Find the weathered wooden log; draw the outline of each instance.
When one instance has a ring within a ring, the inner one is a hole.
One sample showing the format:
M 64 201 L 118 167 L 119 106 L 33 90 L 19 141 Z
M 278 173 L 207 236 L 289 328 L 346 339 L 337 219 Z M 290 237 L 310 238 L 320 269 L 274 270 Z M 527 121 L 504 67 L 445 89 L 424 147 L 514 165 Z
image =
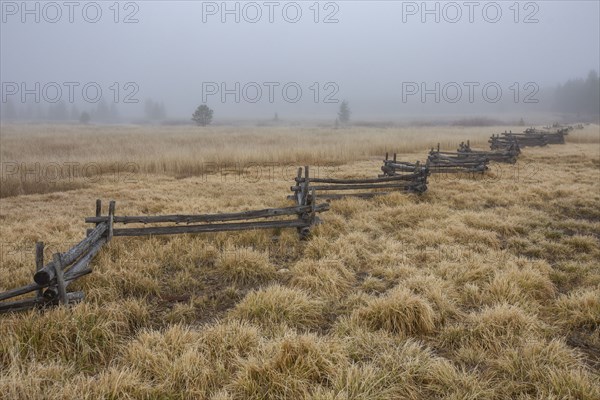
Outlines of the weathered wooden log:
M 31 298 L 19 300 L 12 302 L 8 302 L 0 303 L 0 313 L 15 312 L 28 310 L 34 308 L 50 306 L 59 304 L 58 299 L 49 300 L 42 297 L 34 297 Z M 83 300 L 85 296 L 83 292 L 71 292 L 66 294 L 67 303 L 72 304 Z
M 40 271 L 44 266 L 44 243 L 42 242 L 36 242 L 36 253 L 35 257 L 36 265 L 36 272 Z M 39 297 L 43 296 L 43 290 L 38 288 L 37 295 Z
M 316 208 L 317 196 L 316 192 L 314 188 L 312 188 L 310 201 L 311 205 L 310 223 L 313 224 L 316 218 L 316 212 L 317 212 Z
M 517 139 L 517 140 L 522 139 L 529 139 L 533 140 L 538 139 L 543 139 L 544 137 L 547 133 L 539 132 L 527 132 L 521 133 L 503 132 L 505 133 L 501 133 L 501 136 L 506 137 L 513 137 Z
M 402 168 L 406 169 L 407 172 L 412 172 L 416 173 L 420 171 L 417 169 L 416 165 L 415 165 L 411 163 L 395 162 L 388 160 L 384 161 L 384 165 L 393 166 L 397 168 Z
M 109 205 L 108 225 L 108 229 L 107 240 L 110 241 L 112 240 L 114 227 L 115 204 L 115 201 L 111 201 L 110 200 Z
M 70 283 L 79 277 L 84 276 L 79 274 L 85 271 L 91 272 L 89 265 L 96 255 L 107 242 L 107 238 L 101 238 L 90 250 L 89 252 L 82 257 L 72 266 L 64 277 L 64 286 L 66 290 Z M 58 285 L 53 285 L 48 287 L 43 295 L 47 298 L 56 298 L 59 294 L 59 289 Z
M 383 191 L 381 192 L 369 192 L 347 193 L 320 193 L 318 197 L 325 199 L 337 199 L 349 197 L 368 198 L 381 195 L 386 195 L 392 193 L 388 191 Z M 406 192 L 422 193 L 426 191 L 427 187 L 426 183 L 415 183 L 411 185 L 403 187 L 402 190 Z
M 101 217 L 102 205 L 101 199 L 97 199 L 96 201 L 95 212 L 95 216 L 97 217 Z M 97 227 L 100 222 L 106 222 L 108 225 L 108 217 L 106 221 L 97 222 L 96 225 Z M 86 236 L 90 234 L 91 232 L 92 231 L 88 229 L 86 235 Z
M 402 172 L 406 172 L 411 173 L 413 174 L 409 174 L 397 175 L 399 176 L 408 177 L 409 179 L 414 176 L 421 176 L 426 174 L 426 170 L 423 170 L 416 172 L 414 167 L 406 166 L 404 165 L 387 162 L 382 167 L 382 169 L 385 168 L 388 170 L 392 170 Z
M 310 228 L 316 221 L 316 203 L 317 199 L 315 190 L 312 187 L 310 195 L 306 199 L 307 204 L 309 204 L 310 208 L 310 212 L 304 213 L 299 216 L 302 221 L 306 223 L 306 226 L 301 227 L 297 228 L 297 230 L 300 240 L 305 240 L 309 237 L 310 233 Z
M 397 170 L 383 166 L 381 168 L 384 173 L 385 174 L 381 174 L 377 176 L 381 178 L 391 177 L 402 176 L 404 175 L 398 173 Z M 407 184 L 414 183 L 420 183 L 422 182 L 426 184 L 429 173 L 428 171 L 426 175 L 419 176 L 414 178 L 409 181 L 401 180 L 401 182 L 407 182 Z
M 486 158 L 497 155 L 504 155 L 511 154 L 510 152 L 500 151 L 494 151 L 474 150 L 470 150 L 469 154 L 473 154 L 482 156 Z
M 495 152 L 491 151 L 489 152 L 480 152 L 477 154 L 485 155 L 485 157 L 491 161 L 494 159 L 501 158 L 513 157 L 518 155 L 512 152 L 499 151 Z
M 518 144 L 518 142 L 515 138 L 515 140 L 500 140 L 497 139 L 488 141 L 490 143 L 495 144 L 499 146 L 505 146 L 507 147 L 513 144 L 514 143 Z
M 431 162 L 429 167 L 431 173 L 431 169 L 470 169 L 475 168 L 488 169 L 487 163 L 475 163 L 463 164 L 447 163 L 443 163 Z
M 487 168 L 487 163 L 466 163 L 462 164 L 458 163 L 443 163 L 432 161 L 430 164 L 429 168 L 439 168 L 437 169 L 444 168 L 449 168 L 451 169 L 456 168 L 460 168 L 467 169 L 472 168 L 483 167 Z
M 489 141 L 490 145 L 490 149 L 493 150 L 504 150 L 513 152 L 518 155 L 519 153 L 520 155 L 520 147 L 517 141 L 516 140 L 504 141 L 495 140 L 491 140 Z
M 401 181 L 392 183 L 372 184 L 356 184 L 334 185 L 320 185 L 311 187 L 318 191 L 343 190 L 352 190 L 375 189 L 401 189 L 414 184 L 413 182 Z M 290 190 L 294 191 L 298 190 L 299 186 L 292 186 Z
M 444 162 L 440 162 L 435 160 L 431 160 L 429 164 L 429 169 L 434 168 L 472 168 L 481 166 L 485 166 L 488 164 L 486 163 L 462 163 Z
M 108 227 L 106 223 L 100 223 L 97 227 L 90 231 L 86 238 L 70 249 L 66 252 L 62 254 L 62 260 L 65 267 L 70 265 L 74 262 L 92 247 L 104 234 Z M 54 270 L 54 260 L 35 273 L 34 281 L 39 284 L 47 283 L 54 279 L 55 275 Z
M 159 235 L 181 234 L 190 233 L 204 233 L 228 231 L 250 230 L 255 229 L 288 228 L 295 228 L 307 226 L 309 225 L 301 220 L 283 220 L 281 221 L 273 221 L 232 223 L 201 225 L 177 226 L 153 227 L 113 229 L 114 236 L 136 236 Z
M 304 181 L 302 187 L 302 205 L 307 205 L 308 203 L 309 190 L 310 181 L 309 170 L 309 166 L 305 166 L 304 169 L 305 174 Z
M 431 153 L 429 153 L 434 155 L 436 154 L 443 155 L 462 156 L 468 156 L 470 155 L 475 156 L 477 155 L 473 152 L 464 152 L 458 151 L 454 152 L 448 151 L 435 151 Z
M 433 154 L 428 156 L 428 160 L 437 160 L 441 162 L 448 161 L 459 163 L 476 162 L 486 162 L 487 158 L 483 156 L 479 155 L 463 156 L 465 157 L 458 156 L 454 157 L 438 155 L 437 154 Z
M 375 196 L 386 195 L 392 192 L 365 192 L 363 193 L 347 193 L 339 194 L 323 193 L 319 193 L 318 197 L 321 199 L 328 199 L 326 200 L 334 199 L 338 199 L 347 197 L 370 198 Z M 286 198 L 290 200 L 295 199 L 295 195 L 290 195 Z
M 397 160 L 394 153 L 394 160 L 384 160 L 384 165 L 381 167 L 382 175 L 378 175 L 380 179 L 399 179 L 406 182 L 407 184 L 403 191 L 422 193 L 427 189 L 427 179 L 429 175 L 429 170 L 427 165 L 423 166 L 417 161 L 416 163 L 411 163 Z
M 432 167 L 430 171 L 431 171 L 431 174 L 452 173 L 483 173 L 486 171 L 487 167 L 483 168 L 484 167 L 464 168 L 446 168 Z
M 545 135 L 545 138 L 549 145 L 550 144 L 563 144 L 565 143 L 564 134 L 560 133 L 562 134 L 551 134 Z
M 408 181 L 422 177 L 422 174 L 406 174 L 390 177 L 377 178 L 359 179 L 321 179 L 313 178 L 309 181 L 312 183 L 345 184 L 372 184 L 385 182 Z
M 332 194 L 328 194 L 320 193 L 318 198 L 332 200 L 347 198 L 350 197 L 362 198 L 366 199 L 388 194 L 391 192 L 366 192 L 362 193 L 352 193 Z
M 438 171 L 443 170 L 460 170 L 464 171 L 473 170 L 486 170 L 489 168 L 485 165 L 476 164 L 472 165 L 466 165 L 462 166 L 454 165 L 448 165 L 432 164 L 430 167 L 430 173 L 434 173 L 434 170 Z
M 482 155 L 466 153 L 462 156 L 459 152 L 454 156 L 450 156 L 440 155 L 435 153 L 428 156 L 428 160 L 437 160 L 441 162 L 445 161 L 449 161 L 459 163 L 475 162 L 479 162 L 483 163 L 488 161 L 486 157 Z
M 63 268 L 64 264 L 62 259 L 62 255 L 59 253 L 54 254 L 53 263 L 57 284 L 59 301 L 60 304 L 64 305 L 68 304 L 67 294 L 64 279 L 64 272 Z
M 298 214 L 304 213 L 310 211 L 311 206 L 306 205 L 304 206 L 299 206 L 280 208 L 273 208 L 233 213 L 218 214 L 180 215 L 144 216 L 114 216 L 114 223 L 141 223 L 145 224 L 158 223 L 186 223 L 215 222 L 256 219 Z M 96 223 L 105 221 L 109 218 L 105 216 L 103 217 L 92 217 L 84 219 L 86 223 Z M 317 206 L 319 212 L 329 210 L 329 205 L 325 203 Z
M 49 283 L 42 284 L 32 283 L 18 288 L 12 289 L 8 291 L 0 293 L 0 301 L 15 297 L 32 292 L 38 290 L 42 290 L 48 286 L 53 284 L 53 282 L 47 282 Z M 93 271 L 90 269 L 84 269 L 73 274 L 70 270 L 65 273 L 65 281 L 77 279 Z
M 545 134 L 539 133 L 524 133 L 520 134 L 509 132 L 509 133 L 505 132 L 501 134 L 505 138 L 513 140 L 517 142 L 520 147 L 537 146 L 544 146 L 548 144 L 548 141 Z
M 0 293 L 0 301 L 4 300 L 34 291 L 44 287 L 35 283 L 33 283 L 25 286 L 13 289 Z
M 381 192 L 370 192 L 348 193 L 341 193 L 337 194 L 333 193 L 319 193 L 318 197 L 321 199 L 331 200 L 335 200 L 340 199 L 351 197 L 362 198 L 367 199 L 392 193 L 388 191 L 383 191 Z M 412 185 L 403 187 L 405 192 L 410 192 L 421 193 L 425 192 L 427 187 L 426 184 L 417 182 Z M 287 197 L 289 199 L 293 199 L 295 198 L 294 194 Z
M 430 163 L 429 168 L 462 168 L 466 169 L 478 167 L 482 166 L 483 167 L 487 168 L 486 163 L 463 163 L 443 162 L 439 162 L 433 159 Z
M 386 164 L 395 164 L 413 167 L 414 168 L 418 167 L 418 161 L 417 163 L 413 163 L 404 161 L 392 160 L 387 160 L 387 159 L 383 161 L 385 165 Z
M 296 204 L 302 206 L 302 195 L 301 191 L 299 191 L 295 193 L 295 196 Z M 303 170 L 301 166 L 300 168 L 299 166 L 296 179 L 301 179 Z
M 108 227 L 106 223 L 100 223 L 97 227 L 92 230 L 91 234 L 72 248 L 66 252 L 62 253 L 63 262 L 67 265 L 71 264 L 75 261 L 91 248 L 95 243 L 103 237 Z
M 487 161 L 486 157 L 478 154 L 466 153 L 447 153 L 452 155 L 452 156 L 439 153 L 431 153 L 428 157 L 429 159 L 444 160 L 459 162 L 483 162 Z

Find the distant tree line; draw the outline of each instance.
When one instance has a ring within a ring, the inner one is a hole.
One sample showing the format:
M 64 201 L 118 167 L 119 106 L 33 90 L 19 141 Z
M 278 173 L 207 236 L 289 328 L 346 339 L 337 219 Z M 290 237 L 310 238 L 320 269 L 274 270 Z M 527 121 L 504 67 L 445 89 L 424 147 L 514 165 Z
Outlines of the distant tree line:
M 144 106 L 145 116 L 149 121 L 158 121 L 166 119 L 166 111 L 165 106 L 163 102 L 157 102 L 151 99 L 147 99 Z
M 0 104 L 0 121 L 36 121 L 63 122 L 67 121 L 89 123 L 118 123 L 123 122 L 123 118 L 119 112 L 117 104 L 113 103 L 108 104 L 104 99 L 95 104 L 80 105 L 83 110 L 79 109 L 77 104 L 69 104 L 62 100 L 55 103 L 36 102 L 32 101 L 23 103 L 17 98 L 8 98 Z M 549 111 L 570 114 L 582 121 L 600 121 L 600 80 L 597 71 L 591 70 L 585 78 L 571 79 L 555 87 L 542 88 L 544 101 L 540 103 L 539 111 Z M 150 98 L 145 101 L 143 111 L 145 122 L 165 122 L 167 118 L 167 113 L 164 103 Z M 212 121 L 214 111 L 204 104 L 193 113 L 192 120 L 202 126 L 209 125 Z M 335 127 L 349 124 L 351 113 L 348 101 L 344 100 L 340 105 L 335 122 Z M 278 121 L 279 117 L 276 112 L 273 121 Z
M 586 79 L 577 79 L 569 80 L 565 83 L 557 87 L 554 94 L 555 110 L 561 112 L 568 113 L 572 113 L 589 116 L 597 116 L 600 112 L 600 82 L 598 72 L 594 70 L 590 71 Z
M 78 104 L 70 104 L 63 100 L 54 103 L 40 102 L 37 103 L 33 100 L 23 103 L 18 99 L 7 98 L 0 106 L 1 113 L 0 119 L 4 121 L 68 122 L 103 123 L 101 124 L 120 123 L 124 120 L 119 111 L 118 104 L 111 102 L 110 104 L 102 98 L 98 103 L 92 104 L 87 103 L 78 108 Z M 144 105 L 144 116 L 146 121 L 164 121 L 167 117 L 166 109 L 164 103 L 148 99 Z
M 58 122 L 79 121 L 84 112 L 89 116 L 91 120 L 101 123 L 117 123 L 122 121 L 116 104 L 113 103 L 109 105 L 103 100 L 92 106 L 88 105 L 87 110 L 82 112 L 76 104 L 69 104 L 62 100 L 55 103 L 37 103 L 33 101 L 24 103 L 19 102 L 15 103 L 12 99 L 8 99 L 1 107 L 2 113 L 0 118 L 4 121 L 40 121 Z

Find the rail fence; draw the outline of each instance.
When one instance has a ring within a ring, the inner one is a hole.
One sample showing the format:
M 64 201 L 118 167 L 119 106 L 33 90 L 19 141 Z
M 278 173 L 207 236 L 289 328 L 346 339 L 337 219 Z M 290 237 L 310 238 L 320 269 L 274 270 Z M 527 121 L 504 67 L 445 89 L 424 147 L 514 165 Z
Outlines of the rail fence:
M 489 161 L 515 163 L 522 147 L 564 143 L 564 137 L 573 127 L 554 126 L 541 131 L 530 128 L 519 134 L 509 132 L 493 135 L 489 140 L 491 151 L 472 150 L 469 141 L 461 143 L 456 152 L 441 151 L 439 143 L 436 149 L 431 148 L 426 163 L 399 161 L 396 154 L 390 159 L 387 152 L 380 171 L 384 173 L 372 178 L 353 179 L 311 178 L 309 165 L 299 169 L 294 184 L 290 189 L 294 193 L 287 198 L 294 200 L 295 206 L 216 214 L 184 214 L 149 216 L 125 216 L 115 215 L 116 201 L 110 201 L 107 214 L 102 216 L 102 201 L 97 199 L 95 206 L 95 216 L 85 218 L 85 222 L 95 226 L 87 230 L 85 238 L 65 252 L 53 254 L 52 259 L 46 263 L 44 259 L 44 242 L 36 242 L 35 259 L 36 268 L 32 283 L 0 293 L 0 313 L 77 303 L 85 298 L 83 291 L 68 291 L 70 284 L 92 272 L 91 263 L 94 258 L 115 236 L 144 236 L 190 234 L 265 229 L 296 229 L 300 239 L 306 239 L 310 234 L 311 227 L 321 222 L 318 214 L 330 210 L 329 201 L 349 197 L 370 198 L 396 191 L 421 194 L 427 191 L 429 174 L 444 173 L 486 173 Z M 19 298 L 34 291 L 34 297 Z M 319 204 L 320 199 L 328 201 Z M 126 227 L 129 223 L 134 227 Z

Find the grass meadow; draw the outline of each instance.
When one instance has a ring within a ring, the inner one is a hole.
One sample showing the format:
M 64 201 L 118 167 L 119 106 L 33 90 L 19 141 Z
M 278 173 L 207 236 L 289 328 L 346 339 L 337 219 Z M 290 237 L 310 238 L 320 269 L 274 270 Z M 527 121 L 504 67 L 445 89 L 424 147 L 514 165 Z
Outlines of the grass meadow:
M 492 164 L 486 176 L 431 176 L 428 191 L 422 196 L 397 193 L 368 200 L 356 199 L 335 200 L 307 241 L 299 241 L 295 231 L 262 231 L 145 238 L 116 238 L 93 261 L 94 272 L 71 286 L 86 293 L 86 300 L 70 308 L 0 315 L 0 399 L 437 399 L 599 399 L 600 391 L 600 126 L 591 124 L 566 136 L 567 144 L 524 149 L 516 165 Z M 486 149 L 489 135 L 518 127 L 320 128 L 296 127 L 132 127 L 2 125 L 0 212 L 1 240 L 0 292 L 32 281 L 35 241 L 46 241 L 48 258 L 82 239 L 97 198 L 116 200 L 116 215 L 211 213 L 284 206 L 298 165 L 312 165 L 314 175 L 341 177 L 375 177 L 385 153 L 399 152 L 399 159 L 425 161 L 428 149 L 438 143 L 448 150 L 469 139 L 473 148 Z

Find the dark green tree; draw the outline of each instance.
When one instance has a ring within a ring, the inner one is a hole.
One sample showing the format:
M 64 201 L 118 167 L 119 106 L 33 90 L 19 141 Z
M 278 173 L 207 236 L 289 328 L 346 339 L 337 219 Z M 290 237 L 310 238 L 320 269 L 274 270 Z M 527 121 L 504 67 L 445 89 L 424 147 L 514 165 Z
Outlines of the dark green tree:
M 203 104 L 198 107 L 192 116 L 192 120 L 196 122 L 196 124 L 200 126 L 204 126 L 208 125 L 212 122 L 213 114 L 213 110 L 208 107 L 207 105 Z
M 166 117 L 166 110 L 165 106 L 163 102 L 157 102 L 149 98 L 145 101 L 144 110 L 146 118 L 151 121 L 164 120 Z
M 74 103 L 71 108 L 69 119 L 74 121 L 79 119 L 80 115 L 80 113 L 76 105 Z
M 87 112 L 82 112 L 79 118 L 79 122 L 82 124 L 86 125 L 90 122 L 91 118 L 89 113 Z
M 339 112 L 338 113 L 338 117 L 339 121 L 343 124 L 347 124 L 350 120 L 351 111 L 349 107 L 347 100 L 343 100 L 340 106 Z
M 93 113 L 94 119 L 96 122 L 105 123 L 109 123 L 111 118 L 110 117 L 110 109 L 107 103 L 104 99 L 101 99 Z

